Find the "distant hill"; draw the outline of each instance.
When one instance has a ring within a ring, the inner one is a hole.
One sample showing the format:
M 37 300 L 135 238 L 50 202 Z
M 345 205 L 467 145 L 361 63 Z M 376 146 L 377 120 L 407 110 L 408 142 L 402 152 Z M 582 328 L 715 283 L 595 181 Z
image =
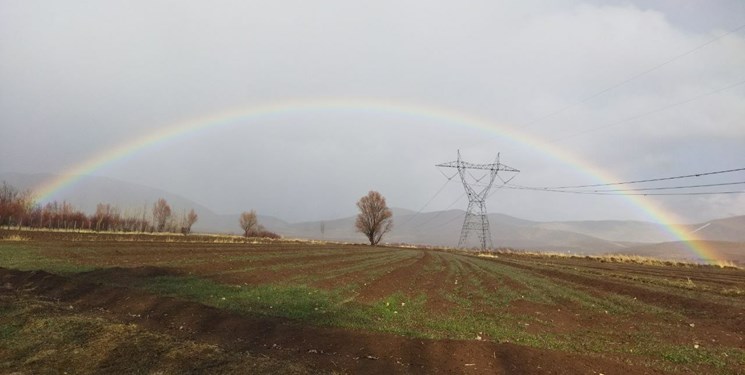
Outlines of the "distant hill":
M 670 241 L 678 239 L 662 225 L 648 222 L 635 221 L 605 220 L 603 221 L 574 221 L 537 223 L 536 226 L 540 228 L 573 232 L 584 234 L 611 241 L 629 241 L 647 243 L 652 243 Z
M 533 222 L 499 214 L 489 215 L 490 229 L 495 247 L 523 248 L 582 253 L 595 253 L 619 250 L 628 246 L 577 233 L 539 228 L 535 227 Z M 450 210 L 430 213 L 394 215 L 394 228 L 385 238 L 385 242 L 456 247 L 458 243 L 462 224 L 465 212 L 461 210 Z M 354 231 L 354 217 L 324 222 L 325 233 L 320 232 L 321 222 L 311 222 L 291 224 L 285 229 L 285 234 L 291 237 L 345 241 L 363 242 L 364 238 Z M 394 208 L 393 212 L 404 212 Z
M 580 233 L 611 241 L 629 241 L 647 243 L 672 242 L 679 239 L 663 225 L 639 221 L 616 221 L 576 221 L 536 223 L 535 226 L 542 228 Z M 698 238 L 704 240 L 738 242 L 745 242 L 745 216 L 737 216 L 691 225 L 684 225 L 685 230 L 691 233 L 695 232 Z
M 696 231 L 696 236 L 702 239 L 716 241 L 745 242 L 745 216 L 736 216 L 733 217 L 715 220 L 700 224 L 689 226 L 691 232 Z
M 663 225 L 647 222 L 614 220 L 592 221 L 538 222 L 496 213 L 489 215 L 490 226 L 494 247 L 558 251 L 582 254 L 629 253 L 662 257 L 690 257 L 690 250 L 683 244 L 675 244 L 677 238 Z M 89 213 L 93 212 L 97 203 L 103 202 L 115 204 L 124 210 L 150 208 L 158 198 L 165 198 L 177 214 L 193 207 L 200 217 L 193 230 L 199 232 L 240 233 L 237 213 L 225 215 L 217 214 L 205 206 L 187 198 L 158 189 L 102 177 L 84 176 L 66 196 L 66 200 L 75 206 Z M 464 210 L 452 210 L 420 213 L 402 208 L 392 208 L 394 215 L 394 227 L 391 233 L 385 237 L 385 242 L 455 247 L 458 243 L 462 223 L 465 215 Z M 290 238 L 320 239 L 349 242 L 364 242 L 365 238 L 354 230 L 354 217 L 350 217 L 321 221 L 290 223 L 274 217 L 259 215 L 259 222 L 269 230 Z M 745 215 L 685 226 L 687 230 L 708 241 L 728 256 L 739 257 L 741 246 L 745 241 Z M 31 188 L 54 177 L 53 175 L 6 173 L 0 175 L 0 179 L 22 189 Z

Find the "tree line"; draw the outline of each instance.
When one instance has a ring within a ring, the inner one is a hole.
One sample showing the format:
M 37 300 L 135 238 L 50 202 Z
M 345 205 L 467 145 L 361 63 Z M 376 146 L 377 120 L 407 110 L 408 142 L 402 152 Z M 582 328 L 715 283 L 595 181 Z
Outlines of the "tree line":
M 0 226 L 52 229 L 135 232 L 165 232 L 189 234 L 193 225 L 198 221 L 198 214 L 192 209 L 179 216 L 173 214 L 173 210 L 165 199 L 161 198 L 153 204 L 149 216 L 147 204 L 140 209 L 130 209 L 122 211 L 119 207 L 106 203 L 97 204 L 95 213 L 88 215 L 65 201 L 61 202 L 54 201 L 42 205 L 35 201 L 30 190 L 22 191 L 3 181 L 0 187 Z M 366 236 L 371 245 L 377 245 L 386 233 L 390 232 L 393 226 L 392 213 L 382 195 L 375 191 L 371 191 L 356 203 L 360 212 L 355 220 L 355 229 Z M 239 223 L 245 237 L 257 237 L 280 238 L 278 234 L 269 231 L 260 225 L 255 210 L 240 214 Z
M 89 230 L 98 231 L 141 232 L 180 232 L 184 234 L 189 234 L 193 225 L 198 221 L 198 214 L 192 209 L 180 215 L 174 215 L 170 206 L 166 200 L 162 198 L 155 202 L 151 208 L 145 205 L 141 208 L 123 210 L 117 206 L 107 203 L 98 203 L 95 212 L 89 215 L 65 201 L 61 202 L 53 201 L 43 205 L 35 201 L 30 190 L 22 191 L 4 182 L 0 188 L 0 226 L 9 227 L 22 227 L 43 229 Z

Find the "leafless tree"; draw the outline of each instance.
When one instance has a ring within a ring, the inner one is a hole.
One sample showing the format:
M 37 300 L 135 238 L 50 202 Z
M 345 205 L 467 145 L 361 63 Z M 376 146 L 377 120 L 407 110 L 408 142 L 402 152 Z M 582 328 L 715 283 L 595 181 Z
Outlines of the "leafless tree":
M 183 219 L 182 232 L 184 234 L 189 234 L 194 223 L 196 223 L 198 219 L 198 216 L 193 209 L 191 209 L 188 214 L 185 214 Z
M 171 209 L 166 200 L 161 198 L 153 205 L 153 217 L 154 223 L 157 232 L 162 232 L 165 228 L 168 221 L 171 215 Z
M 22 225 L 24 219 L 34 206 L 34 199 L 30 190 L 21 191 L 3 181 L 2 186 L 0 186 L 0 224 L 10 225 L 12 221 L 16 225 Z
M 357 231 L 363 233 L 368 239 L 373 247 L 378 244 L 385 233 L 389 232 L 393 226 L 392 211 L 387 207 L 385 199 L 381 194 L 375 191 L 370 191 L 367 195 L 362 197 L 357 203 L 360 212 L 356 219 L 355 226 Z
M 109 204 L 100 203 L 96 205 L 96 210 L 94 214 L 91 218 L 93 223 L 95 223 L 95 230 L 97 231 L 104 230 L 102 231 L 114 230 L 114 218 L 116 215 L 116 209 Z
M 251 236 L 259 231 L 259 227 L 260 227 L 258 223 L 257 216 L 254 210 L 249 211 L 251 212 L 243 212 L 240 217 L 240 225 L 244 232 L 244 236 L 247 237 Z

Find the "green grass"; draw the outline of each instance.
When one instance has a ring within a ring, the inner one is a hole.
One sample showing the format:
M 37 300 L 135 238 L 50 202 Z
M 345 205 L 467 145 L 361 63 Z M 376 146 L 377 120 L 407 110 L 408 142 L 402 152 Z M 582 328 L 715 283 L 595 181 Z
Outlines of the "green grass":
M 349 292 L 343 289 L 328 291 L 303 285 L 276 285 L 268 284 L 250 287 L 230 286 L 195 277 L 181 277 L 163 276 L 150 279 L 137 286 L 160 295 L 173 296 L 196 301 L 212 306 L 244 314 L 287 318 L 316 325 L 335 326 L 362 329 L 368 329 L 375 325 L 378 330 L 411 336 L 417 334 L 418 319 L 425 315 L 423 310 L 424 298 L 408 299 L 400 295 L 392 295 L 371 306 L 352 302 L 347 296 Z M 431 337 L 425 334 L 420 337 Z
M 90 271 L 96 267 L 86 265 L 82 265 L 71 260 L 45 257 L 40 252 L 36 244 L 24 243 L 6 243 L 0 242 L 0 266 L 6 268 L 22 270 L 44 270 L 50 272 L 62 274 L 69 274 Z
M 304 374 L 317 373 L 306 368 L 301 364 L 240 352 L 228 352 L 214 345 L 193 342 L 143 330 L 134 325 L 109 321 L 104 318 L 77 313 L 53 302 L 40 300 L 27 296 L 13 297 L 1 296 L 0 302 L 3 306 L 0 316 L 0 373 L 57 374 L 93 373 L 150 374 L 227 374 L 244 373 L 267 374 Z
M 734 348 L 723 348 L 699 346 L 697 347 L 693 344 L 683 345 L 657 344 L 655 345 L 644 345 L 639 348 L 639 354 L 647 356 L 650 358 L 662 358 L 665 362 L 665 368 L 673 371 L 702 372 L 707 368 L 714 369 L 716 373 L 723 374 L 739 374 L 738 365 L 742 371 L 742 364 L 745 363 L 745 352 Z

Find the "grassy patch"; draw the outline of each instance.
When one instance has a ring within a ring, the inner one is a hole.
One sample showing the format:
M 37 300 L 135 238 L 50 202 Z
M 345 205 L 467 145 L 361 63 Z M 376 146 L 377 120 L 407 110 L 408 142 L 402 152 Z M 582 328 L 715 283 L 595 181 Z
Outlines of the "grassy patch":
M 480 314 L 465 313 L 451 314 L 433 314 L 426 309 L 427 298 L 423 293 L 411 299 L 399 292 L 390 295 L 370 305 L 361 304 L 344 297 L 350 294 L 344 289 L 329 291 L 302 285 L 278 285 L 270 284 L 255 286 L 231 286 L 195 277 L 160 276 L 145 281 L 138 286 L 154 293 L 192 300 L 223 309 L 245 314 L 289 318 L 303 323 L 387 332 L 411 337 L 473 339 L 479 336 L 488 337 L 498 341 L 509 341 L 542 348 L 567 348 L 556 336 L 531 334 L 526 331 L 527 322 L 534 322 L 534 317 L 518 317 L 507 314 L 486 317 Z M 457 302 L 468 303 L 466 299 L 456 298 Z
M 178 297 L 196 301 L 223 309 L 245 314 L 288 318 L 310 324 L 365 329 L 373 327 L 381 331 L 407 335 L 417 335 L 415 327 L 419 324 L 418 318 L 423 315 L 424 298 L 409 300 L 400 295 L 391 296 L 372 306 L 351 302 L 344 290 L 328 291 L 303 285 L 274 285 L 270 284 L 247 287 L 223 285 L 209 280 L 192 277 L 185 278 L 165 276 L 151 279 L 141 284 L 140 287 L 158 294 Z
M 31 244 L 21 243 L 9 243 L 0 243 L 0 267 L 23 270 L 44 270 L 50 272 L 64 274 L 84 272 L 94 269 L 94 267 L 86 265 L 82 265 L 67 259 L 50 258 L 42 255 L 37 246 Z
M 216 346 L 175 339 L 171 336 L 144 331 L 134 325 L 117 323 L 100 318 L 75 313 L 52 302 L 40 301 L 27 296 L 19 298 L 3 296 L 0 300 L 4 307 L 0 315 L 0 373 L 63 374 L 90 373 L 165 374 L 226 374 L 243 373 L 266 374 L 305 374 L 314 373 L 302 365 L 264 357 L 256 357 L 248 353 L 228 352 Z
M 665 367 L 669 369 L 677 371 L 696 372 L 702 372 L 702 369 L 714 369 L 715 373 L 722 374 L 739 374 L 738 366 L 742 366 L 745 361 L 745 350 L 733 348 L 724 348 L 699 346 L 698 344 L 682 345 L 657 344 L 657 345 L 644 346 L 640 349 L 640 353 L 654 358 L 661 358 L 668 362 Z

